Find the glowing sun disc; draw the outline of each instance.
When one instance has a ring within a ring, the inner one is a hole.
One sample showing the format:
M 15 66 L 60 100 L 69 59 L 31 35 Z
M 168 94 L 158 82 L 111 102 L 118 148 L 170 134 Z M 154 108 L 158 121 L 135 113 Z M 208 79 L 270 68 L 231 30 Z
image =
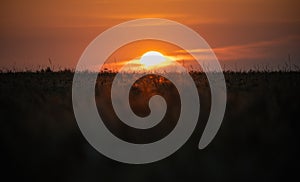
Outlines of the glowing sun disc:
M 165 56 L 159 52 L 155 51 L 149 51 L 142 55 L 141 60 L 140 58 L 140 63 L 145 65 L 146 67 L 155 66 L 162 63 L 167 60 L 166 59 Z

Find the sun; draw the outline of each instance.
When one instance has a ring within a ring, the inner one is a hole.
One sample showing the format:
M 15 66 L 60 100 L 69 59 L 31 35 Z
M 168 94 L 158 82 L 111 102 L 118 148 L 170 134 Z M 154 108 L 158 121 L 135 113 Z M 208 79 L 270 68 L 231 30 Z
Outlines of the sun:
M 140 60 L 140 63 L 145 65 L 145 67 L 157 66 L 158 65 L 166 61 L 166 57 L 161 53 L 156 51 L 149 51 L 142 55 L 142 56 Z

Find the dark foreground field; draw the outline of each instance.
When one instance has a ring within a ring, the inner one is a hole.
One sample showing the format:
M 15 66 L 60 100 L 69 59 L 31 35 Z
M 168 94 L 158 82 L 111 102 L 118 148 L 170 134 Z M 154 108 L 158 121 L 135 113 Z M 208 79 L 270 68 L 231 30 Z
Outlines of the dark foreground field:
M 198 125 L 188 142 L 178 151 L 162 161 L 144 165 L 132 165 L 116 162 L 101 155 L 87 143 L 77 126 L 72 107 L 71 91 L 73 72 L 45 73 L 0 73 L 0 108 L 1 120 L 0 124 L 1 174 L 2 178 L 8 177 L 12 180 L 33 181 L 287 181 L 292 177 L 298 178 L 300 146 L 299 134 L 300 130 L 299 120 L 300 98 L 300 73 L 293 72 L 287 73 L 225 73 L 228 93 L 228 101 L 224 120 L 218 134 L 210 145 L 203 150 L 198 150 L 197 146 L 206 122 L 209 113 L 210 101 L 210 91 L 204 74 L 192 73 L 199 91 L 201 102 L 201 110 Z M 99 81 L 96 87 L 96 99 L 100 114 L 105 120 L 107 127 L 119 137 L 130 142 L 145 143 L 157 140 L 168 134 L 174 126 L 178 117 L 178 96 L 175 88 L 170 84 L 155 84 L 150 87 L 149 78 L 142 79 L 132 89 L 130 100 L 133 109 L 139 116 L 146 116 L 149 112 L 146 106 L 148 96 L 154 93 L 162 94 L 171 106 L 167 113 L 166 119 L 158 128 L 144 132 L 128 128 L 119 122 L 112 109 L 109 99 L 112 74 L 104 74 L 99 77 Z M 174 90 L 167 93 L 166 90 Z

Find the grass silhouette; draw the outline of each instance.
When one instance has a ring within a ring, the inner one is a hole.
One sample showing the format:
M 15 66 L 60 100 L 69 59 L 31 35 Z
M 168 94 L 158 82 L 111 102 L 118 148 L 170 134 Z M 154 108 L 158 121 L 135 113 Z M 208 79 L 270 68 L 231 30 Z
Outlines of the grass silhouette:
M 228 94 L 228 100 L 224 120 L 220 130 L 213 142 L 204 150 L 198 150 L 197 146 L 208 117 L 210 110 L 210 91 L 206 76 L 201 72 L 191 71 L 190 74 L 194 80 L 199 92 L 201 107 L 198 125 L 189 141 L 179 150 L 168 158 L 153 164 L 141 165 L 129 165 L 116 162 L 106 158 L 93 149 L 84 138 L 77 126 L 72 107 L 72 82 L 74 71 L 69 69 L 54 71 L 50 67 L 37 71 L 1 71 L 0 76 L 0 100 L 1 122 L 0 133 L 3 174 L 13 180 L 25 179 L 32 181 L 113 181 L 117 180 L 132 181 L 179 181 L 186 180 L 221 181 L 237 180 L 249 181 L 266 180 L 280 181 L 296 175 L 299 168 L 294 164 L 299 157 L 299 131 L 300 73 L 289 69 L 280 71 L 248 71 L 238 72 L 224 71 Z M 137 115 L 144 116 L 148 114 L 147 103 L 150 96 L 154 94 L 160 94 L 165 98 L 169 109 L 164 120 L 158 126 L 146 131 L 134 130 L 123 125 L 116 116 L 111 106 L 110 95 L 110 89 L 115 72 L 107 70 L 99 73 L 95 89 L 96 93 L 95 97 L 99 113 L 103 118 L 107 127 L 118 137 L 133 143 L 145 143 L 157 140 L 167 135 L 176 124 L 180 107 L 180 101 L 173 85 L 164 78 L 154 75 L 141 78 L 133 85 L 129 98 L 133 110 Z

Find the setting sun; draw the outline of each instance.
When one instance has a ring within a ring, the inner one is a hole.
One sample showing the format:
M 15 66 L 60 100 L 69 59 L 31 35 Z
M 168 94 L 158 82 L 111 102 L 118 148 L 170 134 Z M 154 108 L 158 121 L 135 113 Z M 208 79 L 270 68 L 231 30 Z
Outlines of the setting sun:
M 140 58 L 140 63 L 145 65 L 146 67 L 155 66 L 162 63 L 166 61 L 166 57 L 162 54 L 160 52 L 154 51 L 149 51 L 142 55 L 141 60 Z

